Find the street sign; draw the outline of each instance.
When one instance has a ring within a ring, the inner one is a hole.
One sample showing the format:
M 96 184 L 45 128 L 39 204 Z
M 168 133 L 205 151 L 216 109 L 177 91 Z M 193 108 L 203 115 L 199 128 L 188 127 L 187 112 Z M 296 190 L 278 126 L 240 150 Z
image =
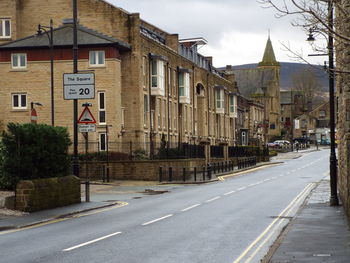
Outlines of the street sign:
M 94 124 L 80 124 L 79 127 L 79 132 L 96 132 L 96 125 Z
M 95 118 L 94 117 L 88 107 L 89 106 L 86 106 L 80 116 L 78 120 L 78 123 L 83 124 L 95 124 L 96 122 Z
M 63 75 L 64 95 L 64 99 L 66 100 L 81 99 L 91 99 L 95 98 L 95 78 L 94 73 L 83 73 L 71 74 L 66 73 Z
M 36 125 L 37 121 L 37 113 L 34 107 L 33 109 L 32 107 L 31 112 L 31 123 L 35 123 Z

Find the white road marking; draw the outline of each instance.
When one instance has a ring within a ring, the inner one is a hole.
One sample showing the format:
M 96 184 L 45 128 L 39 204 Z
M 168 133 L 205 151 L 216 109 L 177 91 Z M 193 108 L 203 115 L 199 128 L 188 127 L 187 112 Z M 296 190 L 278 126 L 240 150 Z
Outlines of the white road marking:
M 122 233 L 123 232 L 116 232 L 111 234 L 92 240 L 69 248 L 64 249 L 63 251 L 69 251 L 88 245 L 105 239 Z
M 240 187 L 242 188 L 238 188 L 237 191 L 240 191 L 246 189 L 248 187 Z
M 237 191 L 232 191 L 228 192 L 224 194 L 225 196 L 235 193 Z
M 182 210 L 180 211 L 184 212 L 194 208 L 200 206 L 200 204 L 197 204 L 193 205 Z
M 172 214 L 170 214 L 163 217 L 159 218 L 156 219 L 142 224 L 144 226 L 157 222 L 170 217 L 174 215 Z
M 222 197 L 220 196 L 216 196 L 218 197 L 215 197 L 211 199 L 204 201 L 208 203 L 216 200 Z
M 255 256 L 262 247 L 271 237 L 277 229 L 282 223 L 285 219 L 283 217 L 287 216 L 301 204 L 313 187 L 314 184 L 308 184 L 304 189 L 297 197 L 293 199 L 293 200 L 277 217 L 261 234 L 261 235 L 254 240 L 247 248 L 233 263 L 240 263 L 246 255 L 252 251 L 252 254 L 243 262 L 245 263 L 249 263 Z M 251 250 L 255 247 L 258 247 L 253 251 Z M 264 236 L 266 236 L 266 237 L 263 241 Z M 260 241 L 260 246 L 259 244 Z

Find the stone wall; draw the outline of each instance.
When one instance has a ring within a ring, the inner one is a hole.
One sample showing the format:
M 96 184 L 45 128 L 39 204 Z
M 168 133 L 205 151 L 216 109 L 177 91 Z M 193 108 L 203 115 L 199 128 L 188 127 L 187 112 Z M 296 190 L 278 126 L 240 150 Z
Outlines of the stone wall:
M 141 161 L 115 161 L 109 163 L 110 175 L 110 180 L 134 180 L 157 181 L 159 180 L 159 167 L 162 167 L 164 172 L 164 180 L 168 180 L 166 179 L 168 168 L 173 167 L 173 180 L 182 180 L 182 169 L 186 168 L 187 171 L 191 170 L 192 172 L 194 167 L 197 167 L 197 171 L 201 171 L 202 167 L 206 165 L 205 159 L 183 159 L 181 160 L 163 160 Z M 94 180 L 101 180 L 103 176 L 103 170 L 106 166 L 106 162 L 89 162 L 87 165 L 88 169 L 86 169 L 86 164 L 82 162 L 80 173 L 81 179 L 88 178 Z M 212 162 L 220 162 L 224 161 L 224 159 L 213 159 Z
M 67 176 L 63 177 L 59 177 L 43 179 L 29 180 L 25 180 L 21 181 L 17 184 L 16 191 L 16 208 L 17 210 L 30 212 L 59 207 L 68 205 L 76 203 L 80 203 L 80 182 L 79 178 L 72 176 Z

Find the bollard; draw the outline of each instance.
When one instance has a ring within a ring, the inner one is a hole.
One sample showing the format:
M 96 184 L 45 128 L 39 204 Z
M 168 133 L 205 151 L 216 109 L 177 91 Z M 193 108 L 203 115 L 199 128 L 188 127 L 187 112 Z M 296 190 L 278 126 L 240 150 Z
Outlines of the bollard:
M 162 167 L 159 167 L 159 182 L 162 182 L 162 175 L 163 177 L 162 171 Z
M 90 183 L 89 181 L 85 181 L 85 202 L 90 202 Z
M 107 183 L 110 182 L 109 170 L 109 166 L 106 166 L 106 173 Z
M 203 166 L 203 172 L 202 170 L 203 174 L 202 177 L 203 175 L 203 181 L 205 181 L 205 166 Z
M 207 165 L 207 167 L 208 179 L 211 180 L 211 166 L 209 162 Z
M 197 170 L 195 166 L 194 168 L 194 179 L 195 183 L 197 179 Z
M 172 167 L 169 167 L 169 182 L 172 182 Z
M 216 163 L 213 163 L 213 173 L 216 174 Z
M 105 172 L 105 166 L 102 166 L 103 170 L 102 168 L 102 180 L 104 184 L 106 177 L 105 179 L 105 174 L 106 170 Z
M 183 168 L 183 180 L 185 183 L 186 179 L 186 168 Z
M 221 162 L 221 172 L 224 172 L 224 162 Z

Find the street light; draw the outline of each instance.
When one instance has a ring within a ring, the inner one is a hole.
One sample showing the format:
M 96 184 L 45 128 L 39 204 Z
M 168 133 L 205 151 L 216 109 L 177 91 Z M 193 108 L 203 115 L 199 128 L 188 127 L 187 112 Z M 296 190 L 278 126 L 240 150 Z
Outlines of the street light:
M 51 18 L 50 23 L 50 25 L 48 26 L 44 26 L 40 24 L 39 23 L 37 32 L 38 36 L 42 35 L 42 31 L 44 31 L 49 40 L 50 56 L 50 64 L 51 84 L 51 125 L 54 126 L 54 59 L 53 40 L 53 21 Z M 48 29 L 49 29 L 49 31 L 45 30 Z
M 330 186 L 331 190 L 330 205 L 333 206 L 339 206 L 339 201 L 337 191 L 337 162 L 335 148 L 335 112 L 334 97 L 335 99 L 334 92 L 334 53 L 333 36 L 331 31 L 333 30 L 333 6 L 332 1 L 328 1 L 328 29 L 329 31 L 327 39 L 328 41 L 328 54 L 329 64 L 328 68 L 329 78 L 329 89 L 330 111 L 330 138 L 331 142 L 330 157 Z M 313 32 L 310 28 L 310 33 L 307 41 L 314 41 Z

